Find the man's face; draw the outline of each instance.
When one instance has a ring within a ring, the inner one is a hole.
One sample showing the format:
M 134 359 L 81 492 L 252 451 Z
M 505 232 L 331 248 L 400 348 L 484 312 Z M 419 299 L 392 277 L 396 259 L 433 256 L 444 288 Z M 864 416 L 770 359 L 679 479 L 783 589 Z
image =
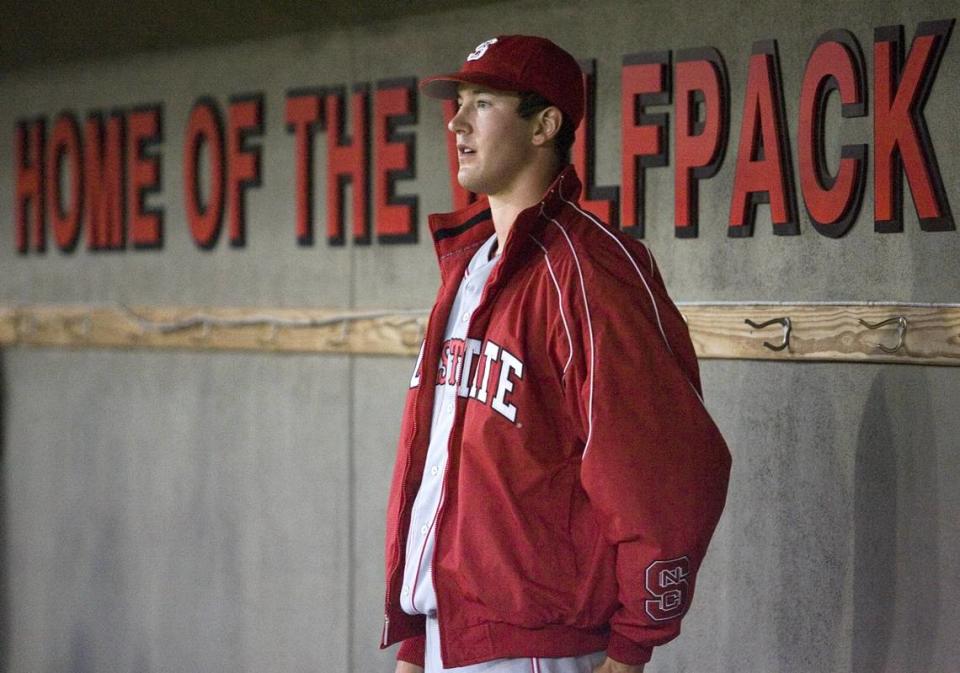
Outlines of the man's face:
M 525 170 L 531 166 L 534 147 L 531 142 L 533 122 L 517 115 L 519 96 L 515 93 L 496 91 L 465 83 L 458 88 L 458 112 L 447 126 L 456 136 L 459 163 L 458 182 L 472 192 L 495 196 L 507 193 L 524 177 Z

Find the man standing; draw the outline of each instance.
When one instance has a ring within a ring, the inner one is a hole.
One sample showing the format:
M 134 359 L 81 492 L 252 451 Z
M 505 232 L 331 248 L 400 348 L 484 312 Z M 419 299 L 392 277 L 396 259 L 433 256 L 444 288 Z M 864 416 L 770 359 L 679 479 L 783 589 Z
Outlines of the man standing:
M 639 673 L 655 647 L 675 637 L 691 600 L 696 575 L 724 504 L 730 463 L 726 445 L 702 404 L 697 362 L 683 318 L 669 298 L 652 257 L 643 244 L 607 227 L 577 205 L 580 186 L 568 154 L 585 106 L 581 73 L 573 57 L 546 39 L 526 36 L 501 36 L 479 44 L 458 73 L 430 78 L 420 85 L 425 95 L 458 100 L 458 111 L 447 127 L 456 135 L 460 185 L 482 196 L 465 210 L 429 218 L 442 280 L 407 397 L 388 509 L 386 552 L 386 607 L 381 647 L 401 641 L 397 672 L 526 673 Z

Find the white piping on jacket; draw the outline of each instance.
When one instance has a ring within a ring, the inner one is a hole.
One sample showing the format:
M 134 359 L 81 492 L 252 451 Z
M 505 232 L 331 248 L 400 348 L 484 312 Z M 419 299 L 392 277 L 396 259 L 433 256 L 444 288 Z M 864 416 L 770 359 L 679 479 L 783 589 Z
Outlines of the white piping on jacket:
M 550 277 L 557 292 L 559 309 L 568 342 L 569 352 L 568 358 L 563 368 L 563 374 L 565 374 L 572 360 L 573 348 L 572 340 L 562 303 L 562 294 L 550 262 L 547 251 L 540 241 L 531 235 L 530 236 L 534 241 L 543 251 L 545 260 Z
M 579 213 L 587 218 L 595 225 L 616 242 L 631 263 L 644 285 L 652 304 L 658 327 L 665 344 L 672 355 L 673 351 L 662 325 L 656 301 L 653 293 L 648 283 L 635 260 L 619 239 L 606 227 L 601 224 L 593 215 L 582 209 L 574 202 L 565 199 L 562 193 L 562 178 L 561 183 L 558 187 L 558 195 L 561 200 L 575 208 Z M 641 243 L 647 251 L 648 257 L 651 261 L 651 269 L 653 268 L 652 261 L 649 250 L 646 245 Z
M 562 192 L 562 177 L 557 189 L 558 197 L 564 202 L 571 206 L 595 225 L 616 242 L 633 266 L 644 285 L 652 304 L 659 331 L 668 350 L 676 360 L 675 355 L 663 328 L 655 298 L 649 285 L 633 257 L 618 238 L 597 220 L 593 215 L 579 207 L 576 203 L 566 199 Z M 699 391 L 681 370 L 682 375 L 701 404 L 705 407 L 705 403 Z M 641 243 L 648 254 L 651 270 L 653 269 L 652 255 L 648 247 Z
M 588 431 L 584 446 L 582 458 L 585 458 L 592 438 L 593 430 L 593 406 L 594 384 L 595 354 L 592 323 L 583 275 L 578 256 L 574 247 L 566 231 L 554 218 L 550 217 L 550 221 L 561 231 L 573 255 L 580 281 L 590 340 L 590 391 L 588 401 Z

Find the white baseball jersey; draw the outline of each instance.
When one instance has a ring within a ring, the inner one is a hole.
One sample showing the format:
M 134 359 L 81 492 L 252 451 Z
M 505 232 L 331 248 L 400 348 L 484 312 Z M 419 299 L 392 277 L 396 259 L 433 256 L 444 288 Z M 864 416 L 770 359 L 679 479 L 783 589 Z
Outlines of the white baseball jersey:
M 444 470 L 447 462 L 447 449 L 456 409 L 456 399 L 461 387 L 460 379 L 467 367 L 461 367 L 460 371 L 444 372 L 436 386 L 429 446 L 422 481 L 412 509 L 407 544 L 403 587 L 401 591 L 401 608 L 409 614 L 435 615 L 436 611 L 436 598 L 431 570 L 435 539 L 435 522 L 440 503 Z M 465 340 L 471 315 L 479 303 L 484 286 L 499 257 L 489 260 L 490 252 L 496 240 L 495 234 L 476 251 L 465 272 L 447 322 L 444 338 L 445 345 L 455 340 Z M 434 373 L 425 371 L 423 375 L 425 380 Z
M 604 651 L 578 657 L 548 658 L 522 658 L 498 659 L 468 666 L 452 668 L 443 668 L 440 653 L 438 622 L 435 618 L 430 617 L 426 618 L 426 639 L 424 668 L 426 673 L 592 673 L 603 661 L 606 655 Z
M 454 423 L 457 396 L 468 396 L 471 355 L 479 352 L 480 343 L 464 345 L 464 356 L 456 370 L 437 372 L 430 439 L 422 481 L 412 508 L 406 551 L 403 586 L 401 590 L 401 607 L 407 614 L 427 614 L 425 662 L 425 673 L 439 673 L 446 671 L 461 673 L 590 673 L 604 658 L 603 651 L 579 657 L 503 659 L 452 669 L 443 668 L 440 652 L 438 623 L 436 619 L 437 603 L 432 574 L 436 519 L 441 503 L 443 476 L 447 462 L 449 437 Z M 493 234 L 476 252 L 468 265 L 454 301 L 444 334 L 444 348 L 455 342 L 464 343 L 472 314 L 479 304 L 484 287 L 499 258 L 490 259 L 490 253 L 496 240 Z M 425 379 L 434 373 L 423 371 Z M 458 360 L 443 358 L 443 363 Z

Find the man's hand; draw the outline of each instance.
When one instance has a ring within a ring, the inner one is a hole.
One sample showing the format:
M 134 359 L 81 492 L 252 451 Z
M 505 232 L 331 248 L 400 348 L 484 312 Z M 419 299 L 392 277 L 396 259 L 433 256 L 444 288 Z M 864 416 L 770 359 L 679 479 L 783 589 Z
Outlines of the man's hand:
M 594 669 L 594 673 L 643 673 L 644 669 L 644 665 L 632 665 L 624 664 L 607 657 L 600 666 Z
M 399 660 L 395 669 L 395 673 L 424 673 L 424 669 L 421 667 L 405 661 Z

